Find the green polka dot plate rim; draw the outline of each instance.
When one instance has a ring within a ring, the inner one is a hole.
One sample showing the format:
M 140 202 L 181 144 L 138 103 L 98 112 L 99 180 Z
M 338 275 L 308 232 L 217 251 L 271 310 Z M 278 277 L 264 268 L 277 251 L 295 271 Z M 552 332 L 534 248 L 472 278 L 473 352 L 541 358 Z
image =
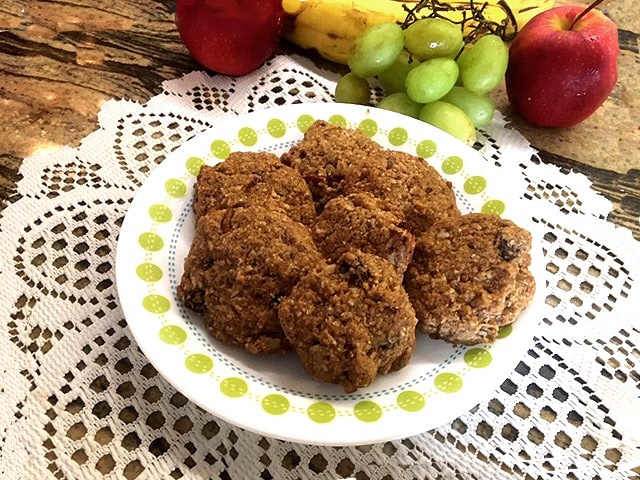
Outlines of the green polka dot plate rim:
M 238 132 L 238 139 L 243 146 L 248 147 L 254 146 L 258 140 L 258 135 L 254 129 L 250 127 L 246 126 L 241 128 Z
M 395 127 L 389 132 L 388 139 L 389 143 L 394 147 L 400 146 L 407 142 L 408 138 L 407 132 L 404 128 L 400 127 Z
M 186 160 L 186 168 L 188 172 L 192 175 L 197 176 L 199 173 L 201 168 L 204 163 L 204 159 L 197 157 L 191 157 Z
M 397 403 L 399 407 L 408 412 L 418 412 L 424 408 L 426 403 L 424 395 L 418 392 L 414 391 L 407 390 L 400 393 L 397 398 Z
M 154 221 L 160 223 L 165 223 L 169 222 L 172 218 L 172 212 L 166 205 L 160 204 L 154 204 L 149 207 L 149 217 Z
M 209 372 L 213 367 L 213 361 L 210 357 L 205 354 L 192 354 L 187 356 L 185 360 L 185 366 L 187 370 L 193 373 L 198 374 L 203 374 Z
M 238 398 L 244 396 L 248 390 L 248 386 L 245 380 L 237 377 L 230 377 L 224 379 L 220 384 L 220 391 L 228 397 L 233 398 Z
M 174 178 L 166 181 L 165 184 L 165 189 L 166 193 L 172 197 L 179 198 L 186 196 L 187 189 L 186 184 L 182 181 L 178 179 Z
M 307 410 L 307 414 L 310 419 L 314 422 L 320 424 L 324 424 L 332 422 L 336 416 L 335 408 L 331 404 L 324 402 L 316 402 L 308 406 Z
M 155 282 L 161 279 L 163 274 L 162 269 L 158 266 L 152 263 L 140 263 L 136 268 L 136 273 L 138 277 L 144 281 L 149 282 Z
M 461 212 L 483 212 L 517 220 L 518 224 L 526 221 L 515 187 L 520 179 L 512 178 L 476 151 L 431 126 L 393 112 L 353 105 L 319 103 L 284 106 L 227 118 L 183 144 L 154 169 L 133 200 L 120 231 L 116 259 L 116 282 L 121 305 L 135 340 L 156 369 L 189 399 L 223 420 L 261 434 L 295 442 L 326 445 L 356 445 L 376 443 L 417 434 L 449 422 L 489 396 L 503 382 L 526 353 L 524 349 L 537 329 L 539 298 L 515 324 L 500 329 L 495 344 L 453 347 L 419 333 L 414 354 L 406 368 L 379 377 L 369 386 L 347 395 L 339 386 L 321 383 L 308 376 L 294 354 L 257 356 L 213 340 L 200 316 L 183 307 L 176 293 L 195 228 L 192 206 L 195 180 L 205 165 L 212 166 L 238 151 L 282 153 L 300 141 L 316 119 L 357 130 L 384 148 L 410 153 L 433 167 L 453 187 Z M 532 253 L 532 270 L 540 285 L 544 285 L 544 265 L 539 249 Z M 526 224 L 538 239 L 533 221 Z
M 288 399 L 286 396 L 278 394 L 270 394 L 262 399 L 262 408 L 268 413 L 274 415 L 281 415 L 285 413 L 289 410 L 290 404 Z
M 148 312 L 156 314 L 162 314 L 167 312 L 170 308 L 170 301 L 164 296 L 155 294 L 151 294 L 144 297 L 142 301 L 142 305 Z
M 366 400 L 358 403 L 354 406 L 354 414 L 360 421 L 367 422 L 375 422 L 379 420 L 382 416 L 382 409 L 379 404 L 373 401 Z
M 275 138 L 279 138 L 283 137 L 286 132 L 286 127 L 285 123 L 281 120 L 277 118 L 274 118 L 269 120 L 267 124 L 267 130 L 270 135 Z
M 182 327 L 174 325 L 168 325 L 161 328 L 159 332 L 159 338 L 165 343 L 169 345 L 178 345 L 182 343 L 186 340 L 187 336 L 186 331 Z
M 145 250 L 152 252 L 156 252 L 162 249 L 164 245 L 164 241 L 161 236 L 153 232 L 144 232 L 139 235 L 138 240 L 139 245 Z
M 377 133 L 378 129 L 377 123 L 371 119 L 363 119 L 358 126 L 359 130 L 368 137 L 373 137 Z

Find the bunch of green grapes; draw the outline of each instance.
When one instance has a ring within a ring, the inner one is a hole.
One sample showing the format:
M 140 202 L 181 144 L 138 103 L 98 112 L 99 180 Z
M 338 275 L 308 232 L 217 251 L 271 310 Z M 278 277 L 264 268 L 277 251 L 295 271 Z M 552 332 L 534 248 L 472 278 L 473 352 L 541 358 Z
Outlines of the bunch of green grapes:
M 413 23 L 404 30 L 396 23 L 385 23 L 370 27 L 357 38 L 349 54 L 348 64 L 351 71 L 338 82 L 335 94 L 335 101 L 345 103 L 369 104 L 370 98 L 370 86 L 367 79 L 375 76 L 388 95 L 379 102 L 378 107 L 408 115 L 435 126 L 471 145 L 476 141 L 476 128 L 486 126 L 493 116 L 494 105 L 486 94 L 500 83 L 506 72 L 508 61 L 508 48 L 498 35 L 484 35 L 474 43 L 464 47 L 462 32 L 460 26 L 440 18 L 424 18 Z

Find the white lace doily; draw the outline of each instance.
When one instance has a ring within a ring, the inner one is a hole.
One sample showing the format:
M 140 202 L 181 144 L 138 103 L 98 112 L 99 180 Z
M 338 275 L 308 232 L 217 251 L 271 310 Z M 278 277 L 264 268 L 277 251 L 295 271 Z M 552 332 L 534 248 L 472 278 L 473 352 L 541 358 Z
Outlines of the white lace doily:
M 136 347 L 118 304 L 114 282 L 115 241 L 129 202 L 150 172 L 170 151 L 224 117 L 287 103 L 331 100 L 336 75 L 319 70 L 303 58 L 277 57 L 258 71 L 241 78 L 213 77 L 198 72 L 164 84 L 164 91 L 144 105 L 126 101 L 107 102 L 99 116 L 100 127 L 77 148 L 65 148 L 52 155 L 24 160 L 18 198 L 4 210 L 0 225 L 0 364 L 2 372 L 0 395 L 0 479 L 169 478 L 271 479 L 344 478 L 387 480 L 423 478 L 461 479 L 556 478 L 569 479 L 640 478 L 640 451 L 640 329 L 638 325 L 640 246 L 629 233 L 605 221 L 612 205 L 593 191 L 587 178 L 540 163 L 524 138 L 506 127 L 499 115 L 480 137 L 477 146 L 487 160 L 520 177 L 519 188 L 545 230 L 544 251 L 547 263 L 547 304 L 540 330 L 515 371 L 490 398 L 482 401 L 474 410 L 438 429 L 400 441 L 350 448 L 305 446 L 270 439 L 235 428 L 196 407 L 161 378 Z

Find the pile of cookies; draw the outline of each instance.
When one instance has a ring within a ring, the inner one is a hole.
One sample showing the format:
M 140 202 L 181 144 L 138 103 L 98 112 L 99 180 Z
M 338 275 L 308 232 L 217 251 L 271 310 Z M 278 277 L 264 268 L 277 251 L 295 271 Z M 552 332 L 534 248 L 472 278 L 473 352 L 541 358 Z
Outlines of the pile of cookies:
M 319 380 L 340 384 L 347 393 L 369 385 L 377 375 L 402 368 L 409 362 L 415 346 L 416 330 L 458 345 L 493 342 L 500 327 L 512 323 L 533 298 L 536 283 L 528 270 L 532 235 L 512 222 L 493 215 L 459 213 L 452 188 L 425 160 L 406 153 L 386 150 L 360 132 L 317 120 L 306 132 L 303 140 L 280 157 L 267 153 L 234 152 L 222 163 L 201 168 L 195 188 L 196 232 L 177 293 L 187 307 L 202 314 L 207 327 L 217 340 L 243 347 L 254 354 L 296 350 L 307 372 Z

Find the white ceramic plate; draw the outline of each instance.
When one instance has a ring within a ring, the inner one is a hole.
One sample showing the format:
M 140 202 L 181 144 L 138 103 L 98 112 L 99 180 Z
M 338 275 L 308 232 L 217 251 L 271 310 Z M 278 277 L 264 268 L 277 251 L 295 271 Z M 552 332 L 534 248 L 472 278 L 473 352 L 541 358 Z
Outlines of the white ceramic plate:
M 539 238 L 527 212 L 522 211 L 517 195 L 509 190 L 509 179 L 472 149 L 447 134 L 419 121 L 389 111 L 344 104 L 300 104 L 264 110 L 226 120 L 182 145 L 158 166 L 136 195 L 122 227 L 117 250 L 117 285 L 122 307 L 137 342 L 155 367 L 182 393 L 213 414 L 236 425 L 272 437 L 304 443 L 328 445 L 368 444 L 424 432 L 456 418 L 490 395 L 517 365 L 538 324 L 543 285 L 543 267 Z M 539 292 L 532 306 L 524 312 L 513 327 L 504 327 L 496 344 L 471 347 L 454 346 L 419 335 L 415 353 L 409 365 L 402 370 L 378 377 L 370 387 L 345 395 L 340 387 L 315 381 L 305 373 L 296 355 L 255 356 L 210 338 L 198 315 L 186 309 L 175 294 L 194 232 L 193 187 L 200 165 L 218 163 L 232 151 L 269 151 L 279 155 L 298 142 L 314 119 L 323 119 L 361 130 L 385 147 L 423 156 L 454 187 L 460 209 L 465 213 L 480 211 L 497 213 L 514 220 L 534 233 L 533 266 Z

